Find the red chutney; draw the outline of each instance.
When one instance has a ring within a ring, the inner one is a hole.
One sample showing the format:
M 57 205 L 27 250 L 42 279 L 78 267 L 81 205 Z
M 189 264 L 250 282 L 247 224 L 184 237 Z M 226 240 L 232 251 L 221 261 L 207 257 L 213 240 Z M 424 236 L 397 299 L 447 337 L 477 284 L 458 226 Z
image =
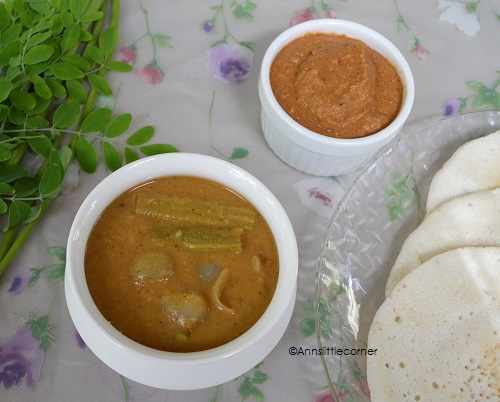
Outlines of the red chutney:
M 317 133 L 332 137 L 343 138 L 357 138 L 374 134 L 389 125 L 396 117 L 401 107 L 403 96 L 403 84 L 395 67 L 383 56 L 369 47 L 364 42 L 342 35 L 323 33 L 305 34 L 287 45 L 278 53 L 271 66 L 270 79 L 272 90 L 278 102 L 287 114 L 303 126 Z

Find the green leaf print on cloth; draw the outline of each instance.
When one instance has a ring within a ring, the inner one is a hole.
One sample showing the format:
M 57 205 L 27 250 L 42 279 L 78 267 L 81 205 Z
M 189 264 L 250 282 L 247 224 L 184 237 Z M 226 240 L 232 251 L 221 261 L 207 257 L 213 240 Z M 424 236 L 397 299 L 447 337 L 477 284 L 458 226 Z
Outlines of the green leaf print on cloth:
M 212 132 L 212 116 L 215 104 L 216 94 L 213 90 L 209 112 L 209 131 L 208 136 L 210 151 L 211 154 L 215 154 L 219 157 L 231 161 L 237 160 L 245 158 L 249 155 L 250 151 L 243 147 L 239 147 L 233 148 L 232 154 L 229 157 L 213 145 Z
M 497 79 L 495 83 L 490 87 L 483 83 L 475 80 L 467 81 L 465 84 L 473 91 L 472 95 L 461 97 L 455 97 L 448 100 L 444 106 L 444 116 L 448 117 L 466 112 L 469 105 L 473 109 L 484 109 L 493 108 L 500 111 L 500 95 L 498 88 L 500 85 L 500 79 Z
M 259 368 L 265 363 L 261 362 L 250 371 L 249 372 L 234 379 L 233 383 L 238 385 L 237 391 L 243 401 L 244 401 L 250 398 L 257 402 L 262 402 L 265 400 L 265 396 L 262 390 L 258 386 L 267 382 L 271 378 Z M 210 402 L 218 402 L 222 387 L 226 386 L 225 384 L 217 386 L 216 391 Z M 228 386 L 230 383 L 227 383 Z
M 400 172 L 391 172 L 390 176 L 394 181 L 388 185 L 385 195 L 386 206 L 389 212 L 391 221 L 398 219 L 403 213 L 406 208 L 411 205 L 414 199 L 417 203 L 419 214 L 419 221 L 421 221 L 425 214 L 425 207 L 413 173 L 413 155 L 411 158 L 409 172 L 405 174 Z
M 416 55 L 419 60 L 425 60 L 429 52 L 422 44 L 419 38 L 414 34 L 403 16 L 398 4 L 398 0 L 394 0 L 394 2 L 398 15 L 396 22 L 397 32 L 400 33 L 404 30 L 408 32 L 411 36 L 408 42 L 409 50 Z

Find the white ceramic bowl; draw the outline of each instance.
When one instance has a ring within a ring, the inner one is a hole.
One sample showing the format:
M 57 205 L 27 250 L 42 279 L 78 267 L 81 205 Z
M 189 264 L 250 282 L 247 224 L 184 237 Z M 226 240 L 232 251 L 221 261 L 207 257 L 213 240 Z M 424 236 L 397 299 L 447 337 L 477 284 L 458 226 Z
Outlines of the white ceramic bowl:
M 298 266 L 297 244 L 293 229 L 286 213 L 277 199 L 259 180 L 233 164 L 210 156 L 182 153 L 173 153 L 144 158 L 119 169 L 103 180 L 87 197 L 77 213 L 68 238 L 65 283 L 66 299 L 70 314 L 77 330 L 90 349 L 106 364 L 117 372 L 134 381 L 158 388 L 177 390 L 186 390 L 204 388 L 227 382 L 251 369 L 270 353 L 282 336 L 288 326 L 295 303 Z M 88 236 L 96 221 L 110 202 L 123 192 L 140 183 L 153 178 L 170 175 L 186 175 L 206 178 L 220 183 L 234 190 L 253 204 L 267 221 L 276 241 L 279 257 L 279 276 L 276 291 L 268 308 L 255 325 L 238 338 L 222 346 L 205 351 L 186 353 L 175 353 L 156 350 L 142 345 L 124 336 L 105 319 L 92 300 L 86 281 L 84 269 L 84 257 Z
M 396 136 L 409 116 L 414 101 L 414 81 L 409 65 L 398 49 L 387 39 L 372 29 L 354 22 L 335 19 L 318 19 L 293 26 L 282 33 L 271 43 L 263 58 L 258 84 L 259 95 L 261 103 L 261 120 L 263 132 L 270 147 L 276 155 L 289 165 L 304 172 L 321 176 L 339 175 L 350 172 L 364 164 L 383 146 Z M 396 68 L 402 80 L 404 89 L 402 106 L 395 120 L 383 130 L 365 137 L 349 139 L 333 138 L 316 133 L 304 127 L 291 118 L 281 107 L 274 96 L 271 88 L 269 74 L 273 59 L 283 47 L 295 39 L 309 33 L 336 33 L 361 40 L 374 50 L 386 57 Z

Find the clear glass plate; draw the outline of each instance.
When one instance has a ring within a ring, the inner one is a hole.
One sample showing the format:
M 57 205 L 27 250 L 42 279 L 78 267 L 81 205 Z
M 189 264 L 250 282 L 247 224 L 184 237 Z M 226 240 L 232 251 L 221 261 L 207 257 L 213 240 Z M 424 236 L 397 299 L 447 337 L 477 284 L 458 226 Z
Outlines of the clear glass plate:
M 458 147 L 467 141 L 500 130 L 500 111 L 470 113 L 447 118 L 419 129 L 392 142 L 374 158 L 356 180 L 333 214 L 325 236 L 318 262 L 316 284 L 316 324 L 318 345 L 322 352 L 321 359 L 335 401 L 341 402 L 356 401 L 370 401 L 366 377 L 366 355 L 347 356 L 337 350 L 366 348 L 368 331 L 375 313 L 384 300 L 385 286 L 389 272 L 404 240 L 417 225 L 425 214 L 425 203 L 430 182 L 434 175 Z

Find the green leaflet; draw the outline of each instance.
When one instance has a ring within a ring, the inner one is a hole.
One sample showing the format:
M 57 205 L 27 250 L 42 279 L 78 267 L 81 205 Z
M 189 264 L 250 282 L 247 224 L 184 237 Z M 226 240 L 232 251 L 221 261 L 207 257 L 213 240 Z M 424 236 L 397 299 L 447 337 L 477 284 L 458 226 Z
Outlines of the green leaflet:
M 52 36 L 52 32 L 48 31 L 44 32 L 41 32 L 33 35 L 27 40 L 26 45 L 28 47 L 34 46 L 39 44 L 43 42 Z M 52 49 L 51 55 L 52 54 L 54 49 Z
M 130 72 L 133 70 L 133 66 L 129 64 L 119 61 L 110 61 L 105 64 L 106 68 L 113 71 L 120 72 Z
M 99 48 L 101 49 L 105 56 L 110 56 L 114 50 L 118 42 L 118 32 L 116 28 L 110 27 L 100 33 L 98 41 L 99 43 Z
M 4 101 L 8 97 L 10 92 L 13 88 L 13 84 L 9 81 L 3 78 L 0 78 L 0 102 Z
M 79 23 L 72 23 L 64 32 L 61 42 L 61 51 L 66 52 L 78 43 L 81 33 L 81 28 Z
M 61 170 L 59 164 L 53 163 L 48 166 L 45 170 L 41 178 L 39 186 L 39 192 L 42 197 L 46 197 L 51 198 L 56 197 L 58 193 L 61 185 L 62 177 Z
M 103 13 L 101 12 L 91 12 L 85 14 L 80 17 L 80 21 L 83 22 L 93 22 L 100 19 L 102 17 Z
M 77 54 L 71 54 L 60 57 L 63 61 L 71 64 L 83 71 L 88 71 L 91 67 L 91 65 L 88 60 Z
M 27 175 L 27 170 L 25 167 L 18 165 L 2 165 L 4 166 L 0 166 L 0 183 L 10 183 L 15 180 L 19 178 Z
M 38 75 L 37 75 L 32 78 L 32 81 L 34 85 L 34 89 L 37 95 L 45 99 L 50 99 L 52 96 L 52 92 L 46 81 Z
M 113 94 L 111 88 L 105 79 L 105 78 L 95 74 L 92 74 L 87 76 L 88 79 L 92 87 L 98 92 L 105 96 L 112 96 Z
M 72 153 L 71 149 L 66 145 L 62 145 L 58 150 L 57 152 L 62 165 L 65 171 L 68 167 L 70 163 L 73 156 Z
M 71 99 L 63 103 L 59 106 L 55 112 L 53 118 L 53 123 L 54 127 L 63 128 L 69 127 L 76 123 L 79 117 L 80 113 L 80 108 L 79 103 Z
M 70 97 L 76 101 L 80 104 L 84 104 L 87 100 L 87 93 L 85 89 L 81 83 L 77 80 L 70 80 L 66 81 L 66 87 Z
M 52 55 L 54 51 L 53 47 L 46 45 L 38 45 L 33 47 L 27 51 L 24 57 L 24 63 L 28 65 L 32 65 L 40 62 L 48 60 Z
M 9 66 L 10 59 L 20 56 L 21 45 L 21 41 L 19 40 L 15 40 L 5 45 L 4 45 L 3 49 L 0 50 L 0 66 Z
M 0 31 L 4 31 L 10 24 L 11 23 L 11 19 L 9 14 L 6 9 L 4 3 L 0 3 Z
M 146 143 L 153 137 L 154 133 L 154 127 L 150 126 L 145 126 L 135 132 L 135 133 L 131 135 L 127 141 L 127 144 L 133 146 L 137 146 L 142 145 Z
M 114 171 L 122 167 L 122 162 L 120 154 L 113 145 L 108 142 L 103 142 L 103 151 L 104 159 L 105 163 L 109 170 Z
M 90 143 L 84 138 L 80 136 L 77 141 L 76 150 L 76 155 L 79 163 L 82 169 L 83 170 L 88 173 L 92 173 L 96 170 L 97 166 L 97 155 L 91 143 Z
M 89 0 L 70 0 L 69 7 L 70 10 L 73 15 L 77 18 L 79 18 L 84 12 L 89 2 Z
M 11 186 L 7 184 L 2 183 L 1 185 L 0 183 L 0 194 L 11 195 L 13 195 L 14 194 L 16 190 Z
M 0 162 L 7 160 L 10 158 L 12 153 L 10 149 L 4 146 L 0 145 Z
M 6 213 L 8 209 L 8 204 L 7 206 L 6 202 L 1 199 L 0 200 L 0 213 L 2 214 Z
M 140 150 L 144 155 L 149 156 L 165 153 L 178 152 L 178 149 L 172 145 L 168 144 L 151 144 L 153 145 L 149 145 L 141 147 L 140 146 Z
M 21 222 L 30 215 L 31 211 L 30 206 L 26 202 L 22 201 L 12 201 L 8 209 L 8 219 L 6 229 L 10 228 L 16 225 Z
M 39 180 L 32 177 L 26 176 L 17 180 L 14 184 L 15 193 L 17 197 L 28 197 L 34 194 L 39 188 Z
M 110 138 L 114 138 L 121 135 L 127 131 L 130 126 L 132 119 L 132 115 L 129 113 L 124 113 L 114 118 L 111 122 L 106 129 L 105 133 L 106 137 Z
M 66 97 L 67 96 L 67 92 L 64 86 L 58 82 L 54 80 L 47 80 L 46 83 L 47 85 L 50 89 L 54 97 L 58 99 L 62 99 Z
M 33 132 L 28 135 L 27 141 L 33 151 L 38 154 L 48 159 L 50 153 L 52 149 L 52 143 L 48 137 L 40 133 Z
M 52 24 L 50 28 L 50 31 L 52 35 L 58 35 L 63 31 L 64 27 L 60 14 L 56 14 L 51 17 L 51 20 L 50 20 Z
M 125 160 L 127 164 L 135 161 L 139 159 L 139 155 L 134 151 L 130 148 L 126 147 L 124 152 L 125 156 Z
M 58 62 L 51 65 L 50 70 L 54 75 L 57 79 L 63 80 L 80 79 L 84 77 L 84 73 L 80 69 L 69 63 L 62 62 Z
M 85 133 L 92 132 L 97 132 L 102 130 L 108 125 L 110 120 L 112 116 L 112 112 L 111 109 L 105 108 L 100 108 L 94 110 L 85 118 L 80 127 L 80 131 Z
M 32 109 L 36 106 L 36 101 L 32 94 L 24 91 L 15 90 L 10 92 L 9 99 L 14 106 L 18 109 L 23 111 L 27 111 Z
M 4 46 L 18 39 L 20 34 L 22 30 L 22 25 L 19 23 L 13 23 L 11 26 L 4 31 L 2 29 L 2 43 Z
M 90 44 L 86 47 L 85 52 L 85 54 L 89 57 L 97 64 L 103 64 L 105 60 L 104 55 L 101 49 L 100 49 L 96 46 L 92 44 Z

